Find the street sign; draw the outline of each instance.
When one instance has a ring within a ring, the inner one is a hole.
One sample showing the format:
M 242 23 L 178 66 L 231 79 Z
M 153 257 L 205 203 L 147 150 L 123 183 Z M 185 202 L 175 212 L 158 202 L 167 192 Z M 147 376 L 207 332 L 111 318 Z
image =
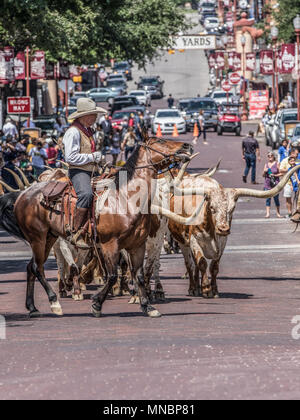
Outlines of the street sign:
M 214 35 L 181 35 L 183 36 L 175 37 L 171 38 L 172 46 L 173 49 L 180 50 L 184 49 L 187 50 L 191 50 L 189 49 L 195 50 L 199 49 L 203 50 L 206 49 L 211 50 L 216 49 L 216 36 Z
M 235 73 L 231 73 L 229 77 L 229 80 L 232 85 L 235 85 L 239 83 L 241 79 L 240 75 L 238 73 L 234 72 Z
M 222 82 L 222 88 L 225 92 L 229 92 L 231 89 L 231 84 L 226 80 Z
M 8 97 L 7 100 L 7 113 L 10 114 L 18 114 L 18 115 L 22 114 L 29 115 L 31 112 L 31 104 L 30 97 L 25 96 L 27 97 Z

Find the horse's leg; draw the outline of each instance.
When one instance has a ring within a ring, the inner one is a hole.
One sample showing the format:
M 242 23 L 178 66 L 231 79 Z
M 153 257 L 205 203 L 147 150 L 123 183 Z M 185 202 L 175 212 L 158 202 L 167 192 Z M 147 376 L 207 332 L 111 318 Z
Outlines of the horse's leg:
M 119 251 L 117 242 L 118 241 L 114 240 L 102 246 L 102 251 L 105 257 L 106 266 L 107 274 L 107 281 L 104 286 L 99 293 L 93 296 L 92 314 L 96 317 L 101 317 L 102 313 L 102 306 L 109 292 L 112 288 L 116 282 L 118 278 L 118 272 L 117 267 L 119 256 Z
M 131 258 L 132 270 L 132 276 L 134 280 L 137 285 L 140 299 L 140 303 L 142 311 L 145 315 L 152 317 L 160 317 L 161 315 L 155 308 L 150 305 L 145 286 L 143 267 L 145 252 L 145 245 L 139 248 L 129 252 Z
M 50 250 L 57 239 L 49 235 L 48 234 L 46 240 L 41 240 L 37 242 L 31 243 L 31 247 L 33 252 L 33 260 L 32 271 L 39 281 L 46 292 L 50 303 L 51 310 L 54 314 L 62 316 L 63 314 L 61 307 L 56 294 L 53 290 L 48 282 L 45 277 L 44 270 L 44 264 L 48 257 Z
M 30 316 L 39 316 L 40 314 L 38 310 L 36 308 L 34 304 L 34 292 L 35 278 L 36 278 L 32 270 L 33 264 L 33 257 L 29 263 L 28 262 L 27 269 L 27 280 L 26 301 L 26 307 L 29 312 L 30 312 Z

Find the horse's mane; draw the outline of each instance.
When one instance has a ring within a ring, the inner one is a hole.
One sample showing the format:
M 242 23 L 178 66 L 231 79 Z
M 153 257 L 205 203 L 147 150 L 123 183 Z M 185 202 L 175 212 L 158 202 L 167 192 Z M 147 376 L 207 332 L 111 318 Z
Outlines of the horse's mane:
M 116 189 L 119 190 L 122 186 L 122 185 L 120 177 L 120 173 L 125 172 L 127 173 L 127 182 L 128 182 L 132 179 L 134 175 L 137 162 L 139 156 L 139 152 L 141 147 L 142 146 L 138 145 L 135 150 L 126 162 L 124 166 L 120 168 L 120 169 L 117 173 L 115 179 Z

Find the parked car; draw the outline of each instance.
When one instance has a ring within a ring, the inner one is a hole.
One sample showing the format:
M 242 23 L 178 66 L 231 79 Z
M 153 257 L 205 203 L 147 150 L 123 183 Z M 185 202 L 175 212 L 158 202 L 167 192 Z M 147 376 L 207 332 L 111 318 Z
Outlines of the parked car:
M 204 21 L 204 26 L 207 31 L 213 30 L 217 30 L 219 27 L 219 21 L 217 17 L 209 16 L 211 17 L 207 17 Z
M 106 86 L 106 88 L 108 88 L 112 90 L 113 91 L 118 93 L 118 95 L 122 95 L 126 94 L 127 90 L 127 85 L 123 80 L 119 79 L 117 80 L 113 80 L 107 81 Z
M 280 145 L 282 141 L 282 140 L 286 138 L 285 125 L 287 122 L 292 121 L 297 121 L 297 108 L 294 108 L 290 109 L 282 109 L 278 111 L 275 118 L 273 127 L 271 132 L 272 148 L 273 149 L 277 149 Z
M 120 74 L 122 73 L 118 73 L 116 74 L 113 73 L 109 74 L 107 78 L 107 82 L 113 80 L 123 80 L 123 81 L 127 86 L 127 80 L 124 75 Z
M 240 105 L 234 105 L 230 103 L 223 103 L 219 108 L 218 122 L 217 127 L 217 131 L 218 135 L 222 135 L 224 131 L 225 132 L 235 132 L 236 136 L 240 136 L 241 132 L 241 124 Z
M 86 98 L 88 97 L 88 93 L 85 91 L 76 91 L 73 93 L 73 97 L 77 99 L 76 100 L 79 98 Z
M 135 96 L 140 104 L 147 106 L 151 106 L 151 97 L 150 93 L 145 90 L 134 90 L 129 93 L 129 96 Z
M 198 118 L 200 110 L 203 110 L 204 114 L 205 124 L 206 128 L 213 128 L 217 132 L 218 116 L 218 111 L 216 102 L 210 98 L 205 97 L 201 98 L 196 98 L 191 101 L 187 109 L 186 113 L 186 117 L 187 127 L 188 131 L 192 131 L 195 123 Z
M 233 92 L 230 92 L 226 93 L 225 91 L 221 90 L 216 90 L 212 92 L 211 97 L 217 104 L 222 104 L 232 100 L 233 96 Z
M 125 76 L 127 80 L 132 80 L 132 78 L 131 65 L 127 62 L 129 61 L 122 61 L 124 62 L 119 62 L 115 63 L 113 69 L 112 67 L 112 72 L 115 74 L 121 74 Z
M 96 102 L 108 102 L 119 95 L 119 91 L 115 90 L 115 91 L 109 88 L 105 87 L 100 87 L 102 88 L 94 88 L 89 91 L 88 92 L 88 96 L 94 100 Z
M 175 124 L 179 133 L 182 134 L 186 133 L 186 122 L 178 110 L 174 109 L 161 109 L 157 110 L 152 123 L 152 133 L 156 135 L 159 124 L 161 129 L 162 134 L 172 134 Z
M 116 111 L 112 114 L 111 123 L 113 127 L 119 125 L 123 125 L 125 122 L 125 118 L 129 119 L 129 118 L 132 113 L 136 116 L 138 115 L 138 112 L 135 110 L 131 108 L 125 109 L 124 109 Z
M 57 133 L 54 127 L 54 126 L 56 122 L 56 115 L 41 115 L 34 119 L 33 120 L 34 123 L 36 127 L 41 129 L 41 131 L 43 131 L 47 133 L 47 135 L 57 135 Z M 61 115 L 60 118 L 62 117 Z
M 113 103 L 111 107 L 111 114 L 112 114 L 116 111 L 128 107 L 139 105 L 138 101 L 137 101 L 136 97 L 131 96 L 127 95 L 128 96 L 120 96 L 114 99 Z
M 299 142 L 300 144 L 300 123 L 296 125 L 293 131 L 291 138 L 291 143 L 295 142 Z
M 140 90 L 145 90 L 150 93 L 152 99 L 153 98 L 158 98 L 160 99 L 164 97 L 163 88 L 164 81 L 161 81 L 160 77 L 158 76 L 152 76 L 150 77 L 140 77 L 139 81 L 137 83 L 136 81 L 137 89 Z

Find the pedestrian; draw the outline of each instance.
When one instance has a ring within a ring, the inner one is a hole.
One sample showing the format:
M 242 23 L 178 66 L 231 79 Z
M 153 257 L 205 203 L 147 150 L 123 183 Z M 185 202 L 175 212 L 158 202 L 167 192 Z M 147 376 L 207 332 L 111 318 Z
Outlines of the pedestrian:
M 288 140 L 284 139 L 281 144 L 281 145 L 278 150 L 278 162 L 280 163 L 286 158 L 289 156 L 289 144 Z
M 137 139 L 132 127 L 130 127 L 129 126 L 128 131 L 125 135 L 121 146 L 121 150 L 123 151 L 125 147 L 125 160 L 127 160 L 129 155 L 131 155 L 135 148 L 135 147 L 137 140 Z
M 18 131 L 16 127 L 13 123 L 11 118 L 7 118 L 6 121 L 6 122 L 3 127 L 3 130 L 4 136 L 8 136 L 9 135 L 13 138 L 17 138 L 18 136 Z
M 49 166 L 52 168 L 56 168 L 56 161 L 58 153 L 57 149 L 55 148 L 55 144 L 52 138 L 51 138 L 46 142 L 48 143 L 48 147 L 46 151 L 47 155 L 48 165 Z
M 169 94 L 169 96 L 167 100 L 168 104 L 168 108 L 172 108 L 174 104 L 174 97 L 173 99 L 172 94 Z
M 10 171 L 14 172 L 15 174 L 19 176 L 19 172 L 18 174 L 16 167 L 17 161 L 17 154 L 15 153 L 10 153 L 10 154 L 6 156 L 6 160 L 5 164 L 2 168 L 1 172 L 1 176 L 4 182 L 14 189 L 19 189 L 19 187 L 13 175 Z
M 287 96 L 287 100 L 288 108 L 293 108 L 294 99 L 293 98 L 291 92 L 288 92 Z
M 103 140 L 103 146 L 105 154 L 108 150 L 111 144 L 112 125 L 108 115 L 107 113 L 101 123 L 101 127 L 103 132 L 104 139 Z
M 283 196 L 286 200 L 286 206 L 288 214 L 286 217 L 288 218 L 291 217 L 292 213 L 292 203 L 293 187 L 290 179 L 287 184 L 285 186 L 283 192 Z M 298 156 L 298 152 L 296 148 L 292 148 L 289 157 L 287 157 L 281 161 L 280 166 L 280 175 L 282 176 L 286 174 L 290 168 L 291 166 L 289 160 L 291 157 L 295 159 L 295 162 Z
M 36 147 L 37 142 L 37 138 L 29 138 L 29 143 L 27 145 L 26 152 L 28 156 L 30 152 L 30 150 L 35 147 Z
M 34 172 L 35 177 L 37 178 L 44 172 L 45 168 L 45 164 L 47 164 L 47 160 L 48 158 L 46 150 L 43 148 L 43 144 L 42 141 L 37 141 L 37 143 L 36 147 L 31 148 L 29 155 L 32 159 L 32 164 Z
M 112 141 L 111 156 L 112 154 L 112 165 L 115 166 L 116 166 L 117 160 L 121 150 L 120 151 L 121 143 L 121 135 L 122 127 L 117 125 L 113 128 Z
M 263 177 L 265 177 L 264 190 L 270 190 L 276 186 L 279 183 L 280 173 L 279 163 L 276 160 L 275 154 L 273 152 L 269 152 L 267 156 L 268 156 L 268 160 L 264 167 Z M 279 193 L 274 197 L 274 201 L 276 206 L 276 214 L 278 218 L 281 218 L 280 212 L 280 208 Z M 270 214 L 271 198 L 266 199 L 266 214 L 265 218 L 269 218 Z
M 200 138 L 202 133 L 203 133 L 203 144 L 206 145 L 208 144 L 206 140 L 206 130 L 205 123 L 204 114 L 203 110 L 200 110 L 199 115 L 197 119 L 198 132 L 198 136 L 193 139 L 193 144 L 197 144 L 197 142 Z
M 246 165 L 243 177 L 243 182 L 247 183 L 247 177 L 251 167 L 251 180 L 252 184 L 256 184 L 256 160 L 261 161 L 260 154 L 260 150 L 258 142 L 254 137 L 253 131 L 249 131 L 248 136 L 243 140 L 242 145 L 242 157 L 245 161 Z

